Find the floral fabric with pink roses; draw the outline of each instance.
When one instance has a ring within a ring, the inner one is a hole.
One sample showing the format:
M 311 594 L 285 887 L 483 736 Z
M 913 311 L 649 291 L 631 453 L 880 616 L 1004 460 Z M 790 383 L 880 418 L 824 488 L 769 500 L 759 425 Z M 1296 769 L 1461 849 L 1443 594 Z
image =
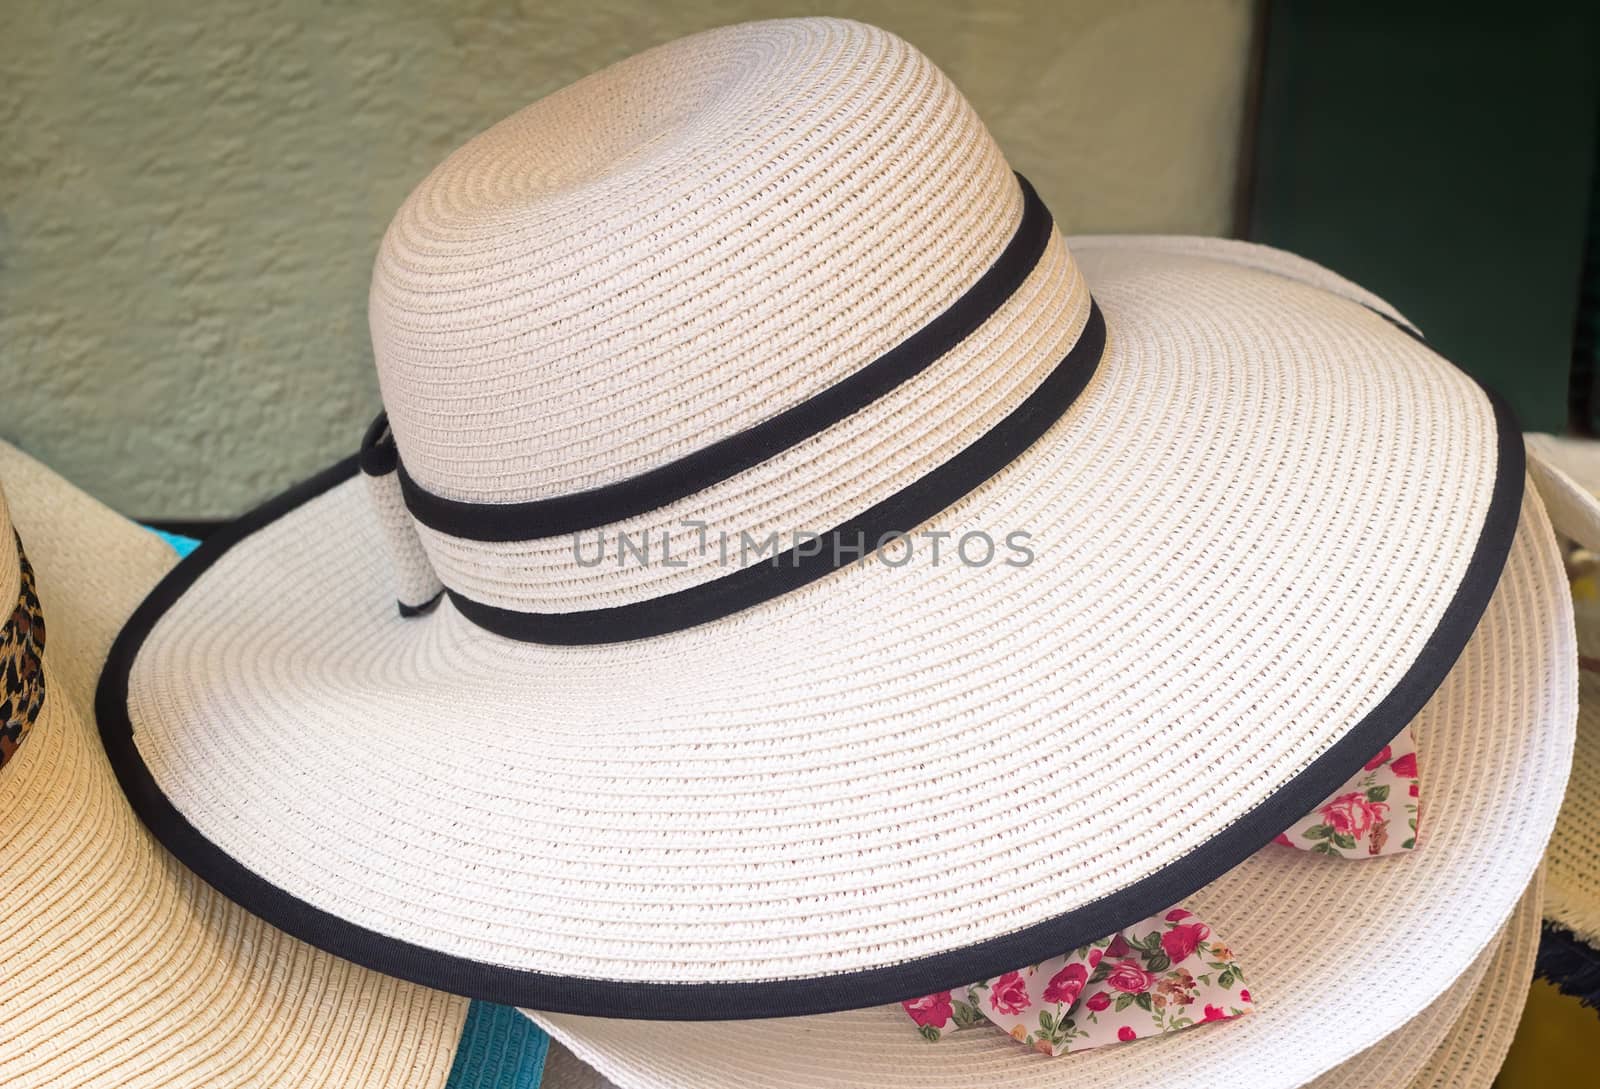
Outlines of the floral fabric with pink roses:
M 1416 747 L 1408 727 L 1323 805 L 1276 838 L 1276 843 L 1331 856 L 1356 859 L 1378 857 L 1412 850 L 1416 846 L 1419 809 L 1419 784 Z
M 901 1003 L 926 1039 L 936 1041 L 947 1033 L 990 1023 L 1029 1047 L 1052 1056 L 1179 1030 L 1195 1024 L 1236 1018 L 1252 1011 L 1251 996 L 1230 949 L 1212 939 L 1210 928 L 1186 910 L 1175 908 L 1163 917 L 1150 919 L 1059 957 L 971 985 L 963 990 L 942 992 Z
M 1025 1045 L 1052 1056 L 1240 1016 L 1252 1009 L 1250 992 L 1243 985 L 1243 974 L 1226 947 L 1211 940 L 1210 927 L 1179 907 L 1059 957 L 952 991 L 940 992 L 902 1004 L 926 1040 L 938 1041 L 944 1033 L 992 1023 Z M 1409 851 L 1417 845 L 1419 782 L 1416 747 L 1409 726 L 1324 804 L 1276 838 L 1275 843 L 1336 858 L 1371 858 Z

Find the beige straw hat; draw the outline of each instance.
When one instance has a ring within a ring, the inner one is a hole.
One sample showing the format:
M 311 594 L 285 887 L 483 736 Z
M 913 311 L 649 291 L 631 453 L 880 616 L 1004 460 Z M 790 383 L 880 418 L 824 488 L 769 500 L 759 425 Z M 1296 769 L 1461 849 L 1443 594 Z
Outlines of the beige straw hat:
M 1241 1053 L 1297 1085 L 1369 1046 L 1438 997 L 1490 945 L 1533 875 L 1566 778 L 1575 685 L 1568 602 L 1546 517 L 1524 483 L 1522 440 L 1501 406 L 1381 306 L 1240 260 L 1140 245 L 1069 247 L 959 94 L 929 61 L 893 35 L 848 21 L 813 19 L 732 26 L 651 50 L 538 102 L 465 145 L 422 183 L 396 216 L 376 261 L 370 313 L 385 410 L 360 454 L 245 517 L 164 579 L 121 634 L 97 706 L 107 747 L 136 809 L 178 855 L 229 895 L 312 943 L 420 982 L 559 1014 L 695 1020 L 844 1012 L 762 1060 L 728 1041 L 773 1045 L 783 1025 L 668 1026 L 549 1017 L 568 1040 L 613 1062 L 749 1062 L 751 1082 L 930 1062 L 897 1021 L 885 1049 L 842 1071 L 894 1002 L 1041 960 L 1188 899 L 1249 958 L 1272 1000 L 1243 1022 L 1082 1061 L 1162 1070 L 1163 1056 Z M 1311 810 L 1409 725 L 1423 747 L 1429 826 L 1416 857 L 1346 865 L 1262 846 Z M 1279 1054 L 1351 970 L 1388 963 L 1390 937 L 1427 935 L 1429 953 L 1340 1031 Z M 983 1042 L 945 1050 L 985 1064 Z
M 251 1086 L 423 1088 L 446 1084 L 468 1002 L 375 974 L 292 940 L 221 897 L 155 844 L 127 806 L 95 737 L 89 712 L 94 680 L 120 622 L 174 561 L 169 548 L 6 444 L 0 446 L 0 597 L 7 617 L 23 596 L 21 542 L 43 612 L 42 705 L 0 768 L 0 896 L 7 924 L 0 931 L 0 1084 L 10 1089 L 78 1087 L 205 1089 Z

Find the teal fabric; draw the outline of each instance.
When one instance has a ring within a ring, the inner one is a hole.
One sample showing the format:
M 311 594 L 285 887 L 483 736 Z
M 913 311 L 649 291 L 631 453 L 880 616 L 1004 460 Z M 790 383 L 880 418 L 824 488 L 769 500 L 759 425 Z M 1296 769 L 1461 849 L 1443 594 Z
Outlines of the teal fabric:
M 514 1008 L 475 1001 L 470 1006 L 446 1089 L 537 1089 L 541 1080 L 548 1047 L 548 1038 L 544 1031 Z
M 170 544 L 181 558 L 190 554 L 198 546 L 199 541 L 192 538 L 156 529 L 150 529 L 150 531 Z
M 548 1047 L 548 1038 L 544 1031 L 514 1008 L 473 1001 L 470 1006 L 445 1089 L 536 1089 L 540 1085 Z M 187 556 L 200 542 L 188 537 L 152 529 L 153 533 L 165 540 L 182 556 Z

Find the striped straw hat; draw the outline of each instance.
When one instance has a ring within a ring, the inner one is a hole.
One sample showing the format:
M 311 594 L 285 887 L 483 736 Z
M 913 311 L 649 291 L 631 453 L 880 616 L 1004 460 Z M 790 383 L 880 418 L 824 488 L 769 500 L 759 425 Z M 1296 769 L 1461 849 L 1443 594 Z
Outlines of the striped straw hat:
M 955 88 L 905 41 L 851 21 L 808 19 L 727 27 L 648 51 L 536 103 L 468 143 L 424 180 L 395 217 L 376 260 L 370 316 L 385 410 L 356 455 L 247 516 L 167 577 L 128 622 L 102 678 L 98 709 L 108 750 L 135 808 L 179 856 L 230 896 L 312 943 L 416 981 L 542 1011 L 553 1031 L 610 1055 L 775 1046 L 783 1023 L 661 1027 L 663 1021 L 835 1015 L 747 1084 L 836 1066 L 892 1003 L 1047 958 L 1189 899 L 1248 956 L 1273 1001 L 1225 1031 L 1185 1033 L 1118 1056 L 1136 1080 L 1182 1052 L 1301 1083 L 1368 1047 L 1440 996 L 1493 942 L 1534 874 L 1566 777 L 1576 686 L 1568 601 L 1544 510 L 1524 484 L 1523 443 L 1503 407 L 1368 296 L 1262 267 L 1256 255 L 1106 241 L 1069 246 Z M 1431 832 L 1412 858 L 1347 865 L 1263 845 L 1323 801 L 1408 726 L 1421 745 Z M 1393 978 L 1338 1034 L 1314 1017 L 1355 972 Z M 1394 973 L 1394 948 L 1424 939 L 1428 956 Z
M 90 705 L 94 682 L 119 624 L 175 560 L 169 546 L 91 499 L 9 445 L 0 443 L 0 618 L 11 618 L 0 629 L 0 899 L 6 919 L 0 930 L 0 1084 L 10 1089 L 156 1089 L 292 1086 L 301 1089 L 487 1089 L 484 1070 L 537 1069 L 542 1053 L 526 1054 L 527 1034 L 485 1035 L 459 1051 L 468 1001 L 373 973 L 295 941 L 222 897 L 160 849 L 129 810 L 93 733 Z

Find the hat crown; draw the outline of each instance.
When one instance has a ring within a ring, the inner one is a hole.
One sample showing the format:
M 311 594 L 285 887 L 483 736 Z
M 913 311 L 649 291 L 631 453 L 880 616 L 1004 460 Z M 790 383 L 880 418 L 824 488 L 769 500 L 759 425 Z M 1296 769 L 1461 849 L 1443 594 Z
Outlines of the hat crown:
M 394 217 L 376 262 L 370 304 L 373 345 L 386 409 L 406 468 L 420 485 L 444 497 L 478 503 L 511 503 L 579 493 L 638 475 L 769 418 L 848 376 L 926 324 L 991 266 L 1015 231 L 1022 208 L 1017 183 L 998 148 L 960 93 L 928 59 L 895 35 L 848 20 L 800 19 L 738 25 L 670 43 L 614 65 L 528 107 L 464 145 L 423 181 Z

